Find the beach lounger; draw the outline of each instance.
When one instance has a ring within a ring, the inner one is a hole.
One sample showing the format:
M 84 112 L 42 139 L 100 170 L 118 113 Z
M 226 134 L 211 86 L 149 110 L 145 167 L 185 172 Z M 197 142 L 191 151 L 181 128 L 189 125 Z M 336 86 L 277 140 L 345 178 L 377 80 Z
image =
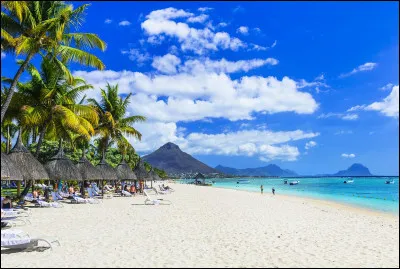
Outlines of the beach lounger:
M 121 196 L 132 197 L 133 195 L 131 193 L 124 190 L 123 191 L 122 189 L 121 194 L 124 194 Z
M 37 205 L 41 207 L 45 207 L 62 208 L 63 206 L 63 204 L 62 203 L 54 202 L 48 202 L 40 200 L 35 200 L 37 201 Z
M 91 198 L 84 198 L 77 196 L 72 196 L 73 200 L 72 198 L 71 203 L 73 202 L 78 203 L 84 203 L 97 204 L 101 202 L 97 199 Z
M 158 185 L 160 189 L 161 190 L 169 192 L 173 192 L 176 191 L 171 188 L 169 186 L 168 189 L 165 188 L 160 185 Z
M 13 217 L 3 217 L 2 215 L 1 220 L 2 225 L 3 223 L 12 227 L 17 225 L 19 226 L 28 224 L 32 224 L 31 223 L 28 219 L 24 218 L 20 218 L 15 216 Z M 3 226 L 2 228 L 4 228 Z
M 26 232 L 19 230 L 10 229 L 8 230 L 1 230 L 1 247 L 12 249 L 32 249 L 36 247 L 40 247 L 38 242 L 42 242 L 46 243 L 46 247 L 52 249 L 52 244 L 57 243 L 60 247 L 60 244 L 58 240 L 51 238 L 33 238 L 29 236 Z
M 7 209 L 1 209 L 1 217 L 29 217 L 31 213 L 31 212 L 27 210 L 23 210 Z
M 103 200 L 100 200 L 97 198 L 102 196 L 96 196 L 94 193 L 94 192 L 92 188 L 87 188 L 88 194 L 90 198 L 89 199 L 97 200 L 99 202 Z
M 151 197 L 147 191 L 148 190 L 144 190 L 144 195 L 145 193 L 146 198 L 144 202 L 145 205 L 170 205 L 171 203 L 171 201 L 163 199 L 155 199 Z

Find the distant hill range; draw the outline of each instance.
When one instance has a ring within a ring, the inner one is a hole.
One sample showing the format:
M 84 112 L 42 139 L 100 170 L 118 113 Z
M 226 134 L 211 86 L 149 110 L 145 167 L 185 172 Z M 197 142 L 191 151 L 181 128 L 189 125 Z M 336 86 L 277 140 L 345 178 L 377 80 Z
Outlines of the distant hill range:
M 268 176 L 291 177 L 299 176 L 296 172 L 286 169 L 281 169 L 278 165 L 272 164 L 263 167 L 239 169 L 219 165 L 213 168 L 205 164 L 184 152 L 174 143 L 169 142 L 164 145 L 152 153 L 145 156 L 142 159 L 153 166 L 166 171 L 169 175 L 187 173 L 197 173 L 210 174 L 217 173 L 235 176 Z M 334 174 L 315 175 L 318 176 L 372 176 L 368 168 L 361 164 L 355 163 L 346 170 L 342 170 Z
M 368 168 L 363 165 L 358 163 L 354 163 L 354 164 L 350 166 L 347 170 L 342 170 L 333 175 L 335 176 L 372 176 Z
M 299 175 L 295 172 L 287 169 L 282 169 L 278 166 L 274 164 L 273 164 L 268 165 L 263 167 L 239 169 L 221 166 L 221 165 L 216 166 L 215 169 L 221 172 L 229 175 L 242 176 L 270 176 L 291 177 L 297 176 Z
M 218 171 L 213 168 L 208 166 L 190 155 L 184 152 L 174 143 L 169 142 L 164 145 L 152 153 L 145 156 L 142 159 L 152 165 L 167 172 L 169 174 L 192 173 L 198 173 L 198 172 L 206 174 L 213 173 L 218 173 Z

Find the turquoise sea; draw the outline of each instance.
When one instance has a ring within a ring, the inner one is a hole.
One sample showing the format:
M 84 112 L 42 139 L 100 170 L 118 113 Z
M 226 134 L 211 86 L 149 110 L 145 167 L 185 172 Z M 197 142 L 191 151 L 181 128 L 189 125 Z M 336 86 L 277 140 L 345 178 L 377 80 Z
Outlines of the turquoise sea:
M 281 194 L 290 195 L 303 196 L 311 198 L 334 201 L 360 207 L 392 213 L 398 215 L 399 213 L 399 177 L 392 177 L 388 178 L 378 177 L 353 177 L 354 182 L 349 184 L 342 183 L 347 178 L 320 177 L 322 178 L 287 178 L 288 182 L 298 180 L 301 182 L 297 185 L 284 184 L 284 178 L 229 178 L 207 179 L 206 182 L 210 183 L 214 181 L 213 187 L 235 189 L 256 192 L 260 192 L 260 185 L 264 185 L 264 193 L 271 193 L 272 187 L 274 187 L 277 195 Z M 193 182 L 193 178 L 180 181 L 183 183 Z M 394 179 L 394 184 L 385 184 L 385 181 Z M 248 180 L 248 183 L 241 183 L 237 184 L 237 180 Z

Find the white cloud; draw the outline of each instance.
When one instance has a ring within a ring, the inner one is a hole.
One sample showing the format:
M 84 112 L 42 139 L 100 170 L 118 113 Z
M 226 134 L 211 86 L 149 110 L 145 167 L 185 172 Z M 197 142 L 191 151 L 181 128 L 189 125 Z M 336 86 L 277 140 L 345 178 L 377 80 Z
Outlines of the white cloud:
M 377 66 L 377 63 L 369 62 L 366 63 L 361 65 L 356 68 L 355 68 L 350 72 L 342 74 L 338 77 L 342 78 L 350 76 L 359 72 L 371 71 L 372 70 Z
M 245 9 L 239 5 L 235 7 L 232 11 L 234 13 L 240 12 L 244 12 Z
M 353 134 L 353 131 L 349 130 L 348 131 L 344 130 L 339 130 L 341 131 L 337 131 L 337 132 L 333 134 L 336 135 L 340 135 L 349 134 Z
M 106 19 L 104 22 L 104 23 L 109 24 L 113 21 L 110 19 Z
M 325 81 L 325 79 L 324 74 L 321 74 L 314 79 L 316 81 Z
M 378 111 L 384 115 L 390 117 L 399 117 L 399 85 L 392 86 L 392 90 L 390 94 L 380 102 L 375 102 L 369 105 L 359 105 L 352 107 L 346 111 L 369 110 L 371 110 Z
M 314 141 L 310 141 L 305 144 L 305 149 L 307 150 L 311 148 L 316 146 L 317 144 L 318 143 Z
M 1 52 L 1 59 L 5 58 L 6 56 L 7 55 L 3 52 Z
M 237 32 L 243 34 L 243 35 L 247 35 L 248 33 L 248 27 L 244 26 L 240 26 L 237 30 Z
M 173 74 L 177 72 L 177 66 L 182 62 L 179 58 L 174 55 L 170 54 L 166 54 L 165 56 L 159 57 L 160 56 L 155 57 L 153 61 L 152 66 L 159 71 L 166 74 Z
M 261 31 L 262 30 L 258 27 L 254 27 L 256 28 L 253 28 L 253 31 L 257 32 L 255 33 L 260 33 Z
M 344 120 L 354 120 L 358 119 L 358 115 L 357 114 L 353 114 L 335 113 L 330 112 L 325 114 L 326 113 L 321 114 L 316 118 L 321 119 L 327 118 L 334 117 L 340 118 Z
M 132 49 L 128 50 L 121 50 L 121 53 L 129 55 L 129 59 L 135 62 L 140 66 L 151 59 L 150 54 L 147 52 L 142 53 L 137 49 Z
M 184 136 L 175 123 L 148 122 L 150 123 L 139 123 L 134 127 L 140 130 L 143 136 L 141 141 L 130 139 L 137 151 L 147 153 L 153 151 L 167 142 L 172 142 L 178 144 L 182 150 L 191 154 L 207 155 L 210 154 L 230 156 L 256 156 L 265 160 L 278 160 L 292 161 L 296 160 L 299 154 L 298 148 L 288 145 L 288 142 L 315 137 L 320 133 L 309 133 L 299 130 L 284 132 L 275 132 L 268 130 L 246 130 L 234 132 L 229 132 L 216 134 L 194 133 Z
M 232 73 L 242 71 L 247 72 L 250 70 L 266 65 L 278 65 L 278 60 L 271 58 L 263 59 L 241 60 L 235 62 L 229 61 L 223 58 L 221 60 L 217 61 L 210 60 L 208 57 L 204 59 L 196 60 L 190 60 L 186 61 L 182 67 L 180 67 L 180 71 L 190 73 L 202 73 L 206 72 L 211 73 L 209 72 L 224 73 Z
M 209 16 L 205 14 L 201 14 L 201 15 L 194 17 L 189 17 L 187 20 L 187 22 L 194 23 L 201 23 L 205 22 L 208 18 Z
M 201 7 L 197 9 L 199 10 L 198 11 L 202 12 L 206 12 L 212 10 L 213 10 L 213 8 L 207 7 Z
M 275 40 L 273 44 L 272 43 L 271 48 L 274 48 L 277 44 L 277 40 Z
M 348 154 L 344 153 L 340 155 L 344 158 L 355 158 L 355 154 L 351 153 L 352 154 Z
M 216 51 L 219 49 L 229 49 L 235 51 L 247 45 L 239 39 L 232 37 L 227 32 L 214 32 L 208 27 L 200 29 L 189 27 L 187 23 L 173 21 L 173 19 L 182 18 L 196 18 L 193 13 L 190 13 L 183 10 L 178 10 L 174 8 L 168 8 L 159 10 L 153 11 L 148 15 L 147 14 L 146 19 L 141 25 L 142 29 L 150 36 L 155 36 L 164 35 L 176 38 L 180 44 L 183 51 L 192 51 L 197 54 L 201 55 L 210 50 Z
M 219 74 L 212 72 L 190 74 L 186 73 L 180 73 L 173 75 L 144 74 L 139 72 L 123 71 L 118 72 L 109 70 L 106 71 L 78 71 L 73 74 L 84 78 L 97 89 L 105 86 L 107 82 L 114 84 L 119 83 L 120 93 L 127 93 L 134 92 L 135 94 L 132 98 L 132 113 L 141 114 L 152 120 L 165 122 L 194 121 L 206 118 L 225 118 L 232 121 L 253 119 L 253 112 L 267 113 L 292 112 L 302 114 L 312 114 L 319 106 L 309 93 L 297 91 L 296 82 L 287 77 L 280 80 L 274 77 L 245 76 L 239 79 L 233 80 L 223 72 Z M 95 89 L 87 94 L 99 95 Z M 168 96 L 163 100 L 158 100 L 158 96 Z
M 359 118 L 360 117 L 356 114 L 347 114 L 341 117 L 343 118 L 341 119 L 346 120 L 355 120 Z
M 229 24 L 225 22 L 220 22 L 217 26 L 221 27 L 225 27 Z
M 125 20 L 118 23 L 120 24 L 118 25 L 123 26 L 129 26 L 131 23 L 128 21 Z
M 256 44 L 251 44 L 252 46 L 249 50 L 264 51 L 268 49 L 268 47 L 261 46 Z
M 380 88 L 379 89 L 384 91 L 392 89 L 395 85 L 391 83 L 389 83 L 384 86 Z

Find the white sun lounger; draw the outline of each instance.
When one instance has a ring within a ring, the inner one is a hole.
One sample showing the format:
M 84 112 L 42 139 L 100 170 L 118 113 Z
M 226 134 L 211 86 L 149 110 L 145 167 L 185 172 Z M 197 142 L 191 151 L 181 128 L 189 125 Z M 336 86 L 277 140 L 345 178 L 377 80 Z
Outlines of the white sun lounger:
M 72 199 L 71 202 L 75 201 L 77 203 L 84 203 L 97 204 L 101 202 L 97 199 L 91 198 L 84 198 L 76 196 L 71 196 L 73 197 L 73 201 Z
M 171 203 L 171 201 L 163 199 L 155 199 L 150 196 L 147 191 L 148 190 L 145 190 L 143 191 L 146 197 L 145 201 L 144 202 L 145 205 L 170 205 Z
M 125 196 L 130 197 L 134 196 L 131 194 L 131 193 L 124 190 L 122 190 L 121 193 L 122 194 Z
M 54 202 L 48 202 L 40 200 L 37 200 L 37 204 L 41 207 L 45 207 L 62 208 L 63 206 L 63 204 L 62 203 Z
M 36 247 L 40 247 L 39 244 L 41 241 L 46 243 L 48 248 L 52 249 L 52 243 L 58 243 L 59 247 L 61 245 L 60 244 L 58 240 L 51 238 L 33 238 L 29 236 L 30 235 L 25 232 L 20 230 L 9 229 L 7 230 L 2 230 L 1 233 L 1 247 L 3 248 L 16 249 L 32 249 Z
M 5 209 L 4 209 L 1 209 L 1 217 L 29 217 L 31 213 L 30 211 L 24 210 Z

